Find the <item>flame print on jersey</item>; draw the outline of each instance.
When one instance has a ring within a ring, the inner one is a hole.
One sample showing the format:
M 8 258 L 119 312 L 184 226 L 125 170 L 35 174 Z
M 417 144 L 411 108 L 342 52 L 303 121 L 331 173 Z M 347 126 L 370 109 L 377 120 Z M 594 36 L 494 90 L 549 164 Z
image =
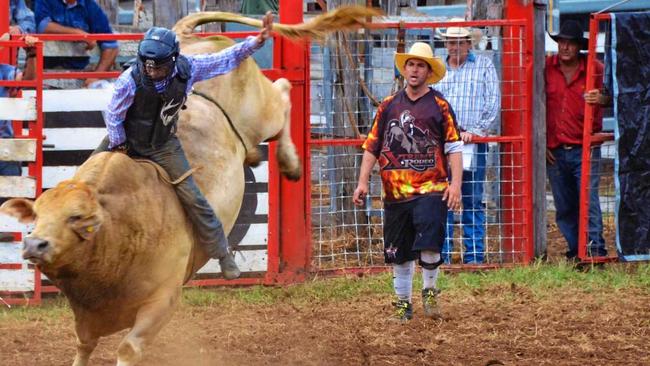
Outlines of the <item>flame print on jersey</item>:
M 390 114 L 395 117 L 387 118 L 384 114 L 395 96 L 390 96 L 383 101 L 379 107 L 371 130 L 363 146 L 365 150 L 379 153 L 378 160 L 380 167 L 385 202 L 391 202 L 407 200 L 415 196 L 444 191 L 448 187 L 447 176 L 447 160 L 444 154 L 444 142 L 460 141 L 460 135 L 455 123 L 455 119 L 446 101 L 442 98 L 435 97 L 430 99 L 430 103 L 436 103 L 441 112 L 442 119 L 436 123 L 440 124 L 439 132 L 435 133 L 429 129 L 419 127 L 411 111 L 407 109 L 402 109 L 399 114 L 394 112 Z

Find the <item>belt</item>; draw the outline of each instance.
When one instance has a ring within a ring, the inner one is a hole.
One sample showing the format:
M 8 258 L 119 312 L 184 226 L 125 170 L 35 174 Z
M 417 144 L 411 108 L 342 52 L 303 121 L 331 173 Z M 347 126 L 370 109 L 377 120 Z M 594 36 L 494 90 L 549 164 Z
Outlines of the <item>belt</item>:
M 583 146 L 580 144 L 562 144 L 557 148 L 560 148 L 566 150 L 571 150 L 575 148 L 580 148 Z

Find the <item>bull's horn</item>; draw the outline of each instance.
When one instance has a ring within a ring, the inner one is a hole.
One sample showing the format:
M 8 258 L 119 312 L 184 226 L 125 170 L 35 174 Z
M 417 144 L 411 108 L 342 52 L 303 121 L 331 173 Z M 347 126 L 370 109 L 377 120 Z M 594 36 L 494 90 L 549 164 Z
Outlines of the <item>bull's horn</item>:
M 367 17 L 384 15 L 380 10 L 372 8 L 360 6 L 341 6 L 331 11 L 318 16 L 305 23 L 290 25 L 275 23 L 273 25 L 273 31 L 283 36 L 291 38 L 299 38 L 310 37 L 313 39 L 323 39 L 326 34 L 336 31 L 341 31 L 357 29 L 367 25 Z M 231 22 L 243 24 L 258 28 L 262 28 L 262 21 L 232 13 L 222 12 L 202 12 L 187 16 L 177 22 L 173 29 L 178 35 L 191 35 L 194 29 L 200 25 L 213 22 Z

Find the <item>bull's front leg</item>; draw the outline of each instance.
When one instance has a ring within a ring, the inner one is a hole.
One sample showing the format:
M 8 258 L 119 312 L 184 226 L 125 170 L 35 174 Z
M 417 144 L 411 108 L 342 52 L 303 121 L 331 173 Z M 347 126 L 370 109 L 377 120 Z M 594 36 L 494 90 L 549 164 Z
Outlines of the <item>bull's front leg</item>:
M 179 301 L 181 289 L 180 291 L 180 285 L 173 289 L 170 289 L 154 296 L 154 298 L 139 309 L 133 327 L 120 344 L 118 348 L 118 357 L 117 366 L 134 366 L 142 359 L 144 347 L 150 344 L 165 324 L 168 323 Z
M 90 356 L 96 347 L 98 343 L 98 337 L 80 323 L 75 324 L 75 330 L 77 337 L 77 342 L 76 346 L 77 350 L 75 358 L 73 362 L 73 366 L 87 366 Z

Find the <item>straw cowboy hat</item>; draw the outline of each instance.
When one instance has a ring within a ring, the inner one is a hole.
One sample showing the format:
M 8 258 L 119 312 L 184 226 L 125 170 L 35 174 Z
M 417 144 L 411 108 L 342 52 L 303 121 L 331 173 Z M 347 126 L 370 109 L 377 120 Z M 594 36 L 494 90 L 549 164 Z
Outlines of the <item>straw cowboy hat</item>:
M 448 28 L 436 29 L 436 34 L 437 38 L 448 39 L 457 39 L 455 40 L 467 39 L 471 41 L 473 45 L 477 45 L 481 40 L 484 34 L 478 29 L 473 29 L 466 27 L 446 27 Z M 464 22 L 466 19 L 458 18 L 453 18 L 448 21 L 453 22 Z
M 472 33 L 470 29 L 466 27 L 449 27 L 441 29 L 436 29 L 436 34 L 441 38 L 466 38 L 470 39 L 472 37 Z M 466 20 L 460 18 L 453 18 L 448 21 L 453 22 L 462 22 Z
M 446 68 L 444 62 L 439 58 L 434 56 L 431 48 L 428 44 L 421 42 L 415 42 L 411 47 L 407 53 L 395 53 L 395 65 L 403 77 L 404 75 L 404 67 L 408 59 L 416 58 L 425 61 L 431 68 L 432 74 L 426 81 L 426 83 L 431 84 L 436 83 L 444 77 L 446 73 Z
M 578 22 L 571 20 L 566 20 L 562 25 L 559 33 L 554 35 L 549 35 L 553 40 L 557 42 L 561 39 L 565 39 L 573 41 L 578 43 L 583 50 L 588 48 L 588 39 L 584 37 L 584 33 L 582 28 Z

